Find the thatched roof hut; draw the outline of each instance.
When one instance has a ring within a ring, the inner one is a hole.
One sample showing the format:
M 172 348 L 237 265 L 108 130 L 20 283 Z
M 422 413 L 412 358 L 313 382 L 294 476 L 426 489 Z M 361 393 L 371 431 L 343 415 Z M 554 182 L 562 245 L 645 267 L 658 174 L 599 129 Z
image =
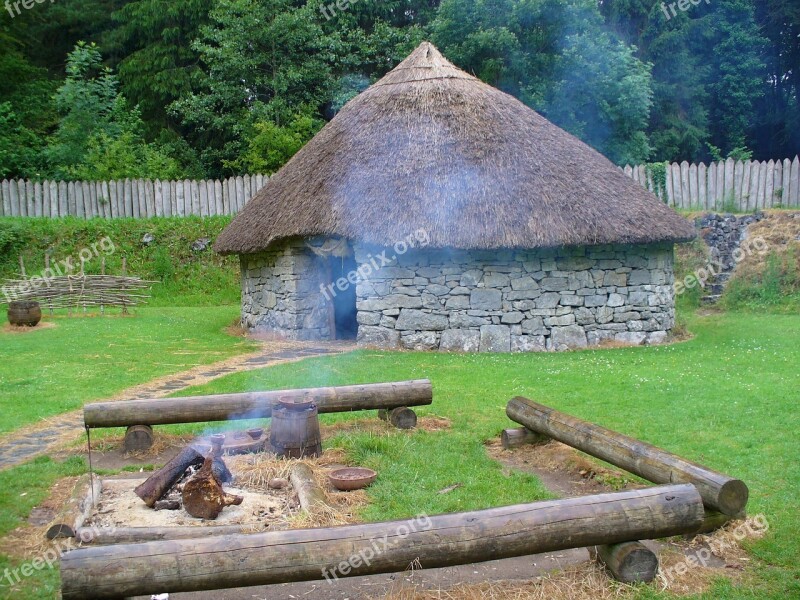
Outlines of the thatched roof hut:
M 596 344 L 608 339 L 629 343 L 662 342 L 673 325 L 673 243 L 694 238 L 694 227 L 601 155 L 515 99 L 451 65 L 430 43 L 423 43 L 401 64 L 349 103 L 265 185 L 215 241 L 217 252 L 242 255 L 242 323 L 247 327 L 294 339 L 328 339 L 351 335 L 366 344 L 419 349 L 476 350 L 548 350 Z M 392 248 L 378 263 L 375 259 L 380 248 Z
M 338 114 L 266 184 L 215 242 L 218 253 L 254 253 L 265 249 L 276 240 L 292 236 L 333 235 L 387 245 L 422 227 L 429 232 L 432 246 L 468 249 L 531 248 L 618 243 L 634 244 L 667 241 L 686 241 L 695 235 L 693 227 L 598 152 L 515 99 L 450 64 L 431 43 L 425 42 L 386 76 L 346 104 Z

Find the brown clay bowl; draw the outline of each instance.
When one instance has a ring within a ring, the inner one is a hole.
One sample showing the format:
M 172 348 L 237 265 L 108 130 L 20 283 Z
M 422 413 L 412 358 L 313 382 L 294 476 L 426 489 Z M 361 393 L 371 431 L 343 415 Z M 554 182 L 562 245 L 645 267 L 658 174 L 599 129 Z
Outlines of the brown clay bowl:
M 246 432 L 253 440 L 257 440 L 262 436 L 264 431 L 263 428 L 253 428 L 246 430 Z
M 373 470 L 361 467 L 347 467 L 334 470 L 329 474 L 329 478 L 333 486 L 340 491 L 350 491 L 364 488 L 374 482 L 378 474 Z

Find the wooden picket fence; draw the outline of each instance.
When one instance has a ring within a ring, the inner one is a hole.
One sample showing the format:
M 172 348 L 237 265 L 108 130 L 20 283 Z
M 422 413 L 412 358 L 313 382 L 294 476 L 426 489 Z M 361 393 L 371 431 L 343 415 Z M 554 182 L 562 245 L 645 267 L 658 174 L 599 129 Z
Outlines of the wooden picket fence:
M 3 180 L 0 184 L 0 216 L 55 217 L 72 216 L 82 218 L 145 218 L 161 216 L 196 216 L 235 215 L 259 191 L 268 180 L 267 176 L 258 174 L 233 177 L 225 180 L 175 181 L 147 180 L 130 180 L 79 182 L 50 181 L 36 182 L 25 180 Z
M 687 210 L 704 210 L 722 212 L 750 212 L 760 209 L 796 207 L 800 206 L 800 159 L 796 156 L 793 161 L 788 159 L 769 162 L 725 160 L 708 165 L 684 162 L 666 165 L 664 175 L 661 179 L 653 167 L 641 165 L 635 167 L 625 166 L 623 170 L 626 174 L 651 191 L 672 207 Z
M 232 177 L 226 180 L 174 181 L 148 180 L 124 180 L 100 182 L 34 182 L 27 180 L 3 180 L 0 184 L 0 216 L 107 218 L 133 217 L 235 215 L 261 189 L 268 179 L 264 174 Z M 675 209 L 694 210 L 750 212 L 760 209 L 784 207 L 800 207 L 800 158 L 765 162 L 725 160 L 707 165 L 684 162 L 665 165 L 659 177 L 658 169 L 647 165 L 625 166 L 623 171 Z

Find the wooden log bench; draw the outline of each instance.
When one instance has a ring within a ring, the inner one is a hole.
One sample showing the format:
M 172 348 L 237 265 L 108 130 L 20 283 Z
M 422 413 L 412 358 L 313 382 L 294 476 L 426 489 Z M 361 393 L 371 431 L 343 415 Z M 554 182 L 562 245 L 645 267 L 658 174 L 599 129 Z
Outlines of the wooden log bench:
M 430 405 L 433 400 L 431 380 L 423 379 L 385 383 L 253 392 L 157 399 L 139 399 L 115 402 L 102 402 L 87 404 L 84 408 L 84 423 L 87 428 L 126 427 L 125 451 L 144 450 L 152 445 L 152 425 L 239 420 L 271 417 L 273 406 L 280 400 L 288 399 L 297 401 L 313 398 L 319 413 L 331 413 L 383 409 L 399 416 L 389 420 L 398 427 L 407 428 L 416 423 L 416 414 L 408 407 Z
M 68 552 L 61 560 L 62 599 L 67 600 L 121 598 L 158 593 L 187 592 L 405 571 L 412 562 L 423 568 L 436 568 L 583 547 L 666 537 L 697 531 L 704 518 L 703 500 L 693 484 L 680 484 L 434 516 L 423 516 L 410 520 L 241 535 L 233 535 L 87 548 Z M 616 557 L 608 558 L 616 567 Z
M 652 445 L 566 414 L 523 397 L 516 397 L 508 402 L 506 410 L 508 418 L 534 432 L 554 439 L 625 470 L 656 484 L 677 483 L 691 483 L 697 487 L 707 508 L 731 517 L 737 517 L 743 514 L 748 498 L 748 489 L 744 482 L 684 459 Z

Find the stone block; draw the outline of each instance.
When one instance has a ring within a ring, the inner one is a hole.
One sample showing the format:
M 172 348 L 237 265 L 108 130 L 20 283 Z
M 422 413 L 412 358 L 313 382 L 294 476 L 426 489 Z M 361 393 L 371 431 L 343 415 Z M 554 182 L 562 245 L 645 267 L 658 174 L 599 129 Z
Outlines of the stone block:
M 425 332 L 419 332 L 405 335 L 401 335 L 400 343 L 403 348 L 411 350 L 424 351 L 436 349 L 439 345 L 438 335 L 432 331 L 427 331 Z
M 502 288 L 508 286 L 510 281 L 510 277 L 506 274 L 502 273 L 493 272 L 485 275 L 484 274 L 483 283 L 486 288 Z
M 560 300 L 560 304 L 563 306 L 570 306 L 575 307 L 584 305 L 584 298 L 576 295 L 563 295 Z
M 510 352 L 511 335 L 509 327 L 502 325 L 483 325 L 480 330 L 480 352 Z
M 357 322 L 362 325 L 379 325 L 381 318 L 381 314 L 377 312 L 371 312 L 359 311 L 357 314 Z
M 481 335 L 479 331 L 464 329 L 447 329 L 442 332 L 439 346 L 440 350 L 447 351 L 474 352 L 479 351 Z
M 576 321 L 574 314 L 569 314 L 561 316 L 551 317 L 544 319 L 544 322 L 547 327 L 564 327 L 574 325 Z
M 544 290 L 554 292 L 565 291 L 568 287 L 568 278 L 564 277 L 545 277 L 541 282 L 541 286 Z
M 522 333 L 530 335 L 544 335 L 547 331 L 544 325 L 544 319 L 541 317 L 532 317 L 534 318 L 527 319 L 522 322 Z
M 448 320 L 447 316 L 433 314 L 419 310 L 403 308 L 397 320 L 396 328 L 400 330 L 425 331 L 433 331 L 446 329 L 448 325 Z
M 608 300 L 608 296 L 604 294 L 600 295 L 597 294 L 585 296 L 584 301 L 584 307 L 591 308 L 605 306 Z
M 541 295 L 536 301 L 536 308 L 541 309 L 546 309 L 555 308 L 559 303 L 561 298 L 561 294 L 554 292 L 549 292 Z
M 470 298 L 470 304 L 471 308 L 479 310 L 499 310 L 502 306 L 502 293 L 500 290 L 492 289 L 477 289 L 472 291 Z
M 614 293 L 609 295 L 608 299 L 607 306 L 612 307 L 620 307 L 625 305 L 626 301 L 622 295 Z
M 442 296 L 446 295 L 450 293 L 450 288 L 444 285 L 431 284 L 424 289 L 429 293 L 430 293 L 436 296 Z
M 523 277 L 511 280 L 511 286 L 512 290 L 516 291 L 535 290 L 539 289 L 539 284 L 530 276 Z
M 655 331 L 648 334 L 647 339 L 647 344 L 661 344 L 667 341 L 668 335 L 667 331 Z
M 596 322 L 594 314 L 591 310 L 583 307 L 579 307 L 574 312 L 577 324 L 582 325 L 588 325 L 593 324 Z
M 483 277 L 483 271 L 475 269 L 473 270 L 469 270 L 464 272 L 461 277 L 460 284 L 461 286 L 470 287 L 474 287 L 478 285 L 481 281 Z
M 643 345 L 647 338 L 647 334 L 643 332 L 620 332 L 616 334 L 614 339 L 618 342 L 626 344 L 635 345 Z
M 445 307 L 446 309 L 451 310 L 468 309 L 470 306 L 470 300 L 468 296 L 452 296 L 447 299 Z
M 557 351 L 576 348 L 582 348 L 587 347 L 588 342 L 585 330 L 582 327 L 575 325 L 563 327 L 554 327 L 551 331 L 551 340 L 552 348 Z
M 520 335 L 512 335 L 511 340 L 511 352 L 541 352 L 546 350 L 546 342 L 544 336 Z
M 627 284 L 627 277 L 625 273 L 619 273 L 610 271 L 606 271 L 603 282 L 603 285 L 606 286 L 625 287 Z
M 628 285 L 646 285 L 651 284 L 651 278 L 650 271 L 645 269 L 636 269 L 631 272 L 628 279 Z
M 501 323 L 506 324 L 518 324 L 522 322 L 524 318 L 524 314 L 521 312 L 513 311 L 504 313 L 501 318 Z
M 360 345 L 374 346 L 382 348 L 398 348 L 401 334 L 397 331 L 375 326 L 360 326 L 358 332 L 357 340 Z

